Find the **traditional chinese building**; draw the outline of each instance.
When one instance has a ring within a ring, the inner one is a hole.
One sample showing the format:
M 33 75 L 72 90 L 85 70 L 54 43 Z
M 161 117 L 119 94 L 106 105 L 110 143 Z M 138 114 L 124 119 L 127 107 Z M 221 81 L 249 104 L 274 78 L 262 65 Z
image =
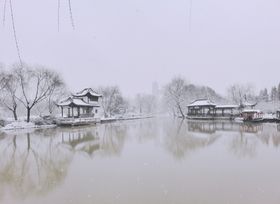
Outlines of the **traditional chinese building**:
M 246 110 L 250 109 L 254 109 L 256 107 L 257 103 L 251 103 L 247 101 L 242 102 L 239 106 L 240 109 L 248 109 Z
M 100 99 L 102 96 L 94 91 L 90 88 L 87 88 L 83 90 L 74 94 L 66 99 L 57 104 L 57 105 L 61 110 L 61 119 L 65 119 L 59 121 L 65 121 L 74 121 L 75 124 L 78 121 L 82 122 L 83 121 L 91 121 L 89 120 L 68 120 L 71 119 L 100 119 Z M 96 121 L 98 120 L 93 120 Z
M 279 121 L 280 120 L 280 109 L 276 111 L 276 117 Z
M 187 106 L 188 110 L 188 112 L 187 114 L 189 118 L 194 118 L 192 119 L 199 118 L 208 118 L 210 119 L 214 117 L 215 115 L 215 110 L 216 104 L 211 101 L 212 100 L 206 99 L 199 99 L 194 101 Z
M 188 111 L 187 115 L 189 119 L 234 119 L 232 118 L 240 112 L 237 111 L 239 107 L 238 105 L 216 105 L 215 103 L 208 99 L 199 99 L 194 101 L 187 106 L 188 110 Z

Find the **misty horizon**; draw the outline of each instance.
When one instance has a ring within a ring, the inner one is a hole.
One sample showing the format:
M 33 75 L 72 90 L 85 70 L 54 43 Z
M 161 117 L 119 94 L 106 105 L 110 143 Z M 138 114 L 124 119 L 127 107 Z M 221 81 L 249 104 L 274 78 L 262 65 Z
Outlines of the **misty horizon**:
M 122 91 L 124 95 L 132 96 L 138 93 L 151 93 L 153 83 L 157 82 L 161 86 L 166 84 L 175 76 L 180 75 L 193 84 L 211 87 L 221 95 L 225 95 L 227 87 L 235 83 L 252 84 L 256 87 L 256 91 L 265 88 L 269 89 L 279 83 L 277 75 L 280 63 L 278 55 L 280 42 L 278 37 L 280 33 L 279 11 L 280 3 L 274 0 L 264 1 L 244 1 L 225 2 L 217 0 L 215 2 L 207 0 L 201 2 L 193 1 L 191 9 L 189 1 L 170 2 L 166 0 L 161 2 L 139 1 L 117 1 L 94 2 L 86 1 L 72 2 L 72 7 L 75 30 L 72 30 L 67 3 L 61 0 L 60 13 L 60 31 L 57 30 L 57 1 L 48 2 L 29 0 L 24 2 L 13 1 L 14 14 L 18 40 L 23 61 L 29 64 L 42 64 L 61 73 L 70 90 L 74 92 L 86 87 L 97 87 L 103 85 L 118 85 Z M 10 12 L 7 7 L 6 12 L 5 24 L 0 27 L 0 62 L 8 65 L 18 61 L 13 35 Z M 0 1 L 1 9 L 4 1 Z M 190 21 L 190 9 L 192 13 Z

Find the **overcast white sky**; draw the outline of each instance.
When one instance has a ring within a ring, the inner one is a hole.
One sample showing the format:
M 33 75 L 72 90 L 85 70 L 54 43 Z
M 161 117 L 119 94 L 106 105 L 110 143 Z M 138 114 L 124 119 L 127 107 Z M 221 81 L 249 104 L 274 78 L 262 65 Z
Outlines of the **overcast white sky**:
M 84 87 L 104 85 L 119 85 L 124 94 L 131 95 L 138 92 L 151 92 L 153 82 L 157 81 L 160 85 L 166 83 L 175 75 L 181 75 L 193 83 L 211 86 L 220 93 L 224 93 L 227 86 L 233 83 L 254 83 L 257 89 L 263 86 L 269 87 L 280 83 L 280 0 L 193 0 L 191 31 L 189 31 L 189 10 L 190 0 L 72 0 L 73 12 L 76 29 L 72 31 L 69 15 L 67 0 L 61 0 L 61 11 L 60 32 L 57 31 L 57 0 L 13 0 L 16 24 L 22 58 L 26 63 L 47 65 L 61 73 L 71 90 L 75 91 Z M 2 22 L 4 0 L 0 0 L 0 62 L 10 64 L 18 61 L 12 31 L 12 27 L 9 6 L 6 12 L 6 23 L 4 28 Z

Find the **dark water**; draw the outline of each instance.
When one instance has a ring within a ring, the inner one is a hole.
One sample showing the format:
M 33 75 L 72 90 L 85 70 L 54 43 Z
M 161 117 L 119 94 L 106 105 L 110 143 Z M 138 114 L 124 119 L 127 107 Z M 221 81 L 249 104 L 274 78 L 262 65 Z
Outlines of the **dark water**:
M 109 204 L 113 203 L 128 204 L 169 204 L 174 203 L 205 204 L 249 204 L 280 203 L 280 126 L 276 124 L 241 124 L 225 122 L 196 122 L 176 120 L 165 118 L 118 122 L 109 124 L 101 124 L 94 127 L 72 128 L 60 128 L 29 132 L 11 132 L 0 135 L 0 203 L 11 204 L 62 204 L 66 203 L 83 204 Z

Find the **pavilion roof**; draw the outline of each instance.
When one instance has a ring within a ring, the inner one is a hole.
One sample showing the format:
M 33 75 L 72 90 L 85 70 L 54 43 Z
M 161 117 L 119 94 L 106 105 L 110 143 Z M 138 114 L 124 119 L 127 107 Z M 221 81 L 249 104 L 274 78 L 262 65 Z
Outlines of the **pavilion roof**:
M 102 97 L 102 95 L 97 93 L 98 92 L 96 92 L 91 88 L 86 88 L 81 91 L 74 94 L 72 95 L 78 97 L 86 96 L 88 94 L 92 95 L 90 96 Z
M 251 103 L 247 101 L 243 102 L 241 105 L 245 106 L 246 107 L 250 107 L 255 106 L 258 104 L 256 103 Z
M 203 106 L 216 106 L 215 102 L 214 104 L 210 99 L 199 99 L 197 100 L 196 100 L 189 104 L 188 107 Z
M 216 109 L 234 109 L 239 108 L 239 105 L 218 105 L 217 104 Z
M 257 109 L 246 109 L 241 112 L 243 113 L 261 113 L 261 111 Z
M 73 97 L 71 97 L 67 98 L 68 99 L 62 101 L 57 104 L 59 106 L 71 106 L 75 105 L 73 106 L 86 107 L 99 107 L 100 105 L 96 102 L 92 102 L 88 103 L 86 102 L 82 99 Z

